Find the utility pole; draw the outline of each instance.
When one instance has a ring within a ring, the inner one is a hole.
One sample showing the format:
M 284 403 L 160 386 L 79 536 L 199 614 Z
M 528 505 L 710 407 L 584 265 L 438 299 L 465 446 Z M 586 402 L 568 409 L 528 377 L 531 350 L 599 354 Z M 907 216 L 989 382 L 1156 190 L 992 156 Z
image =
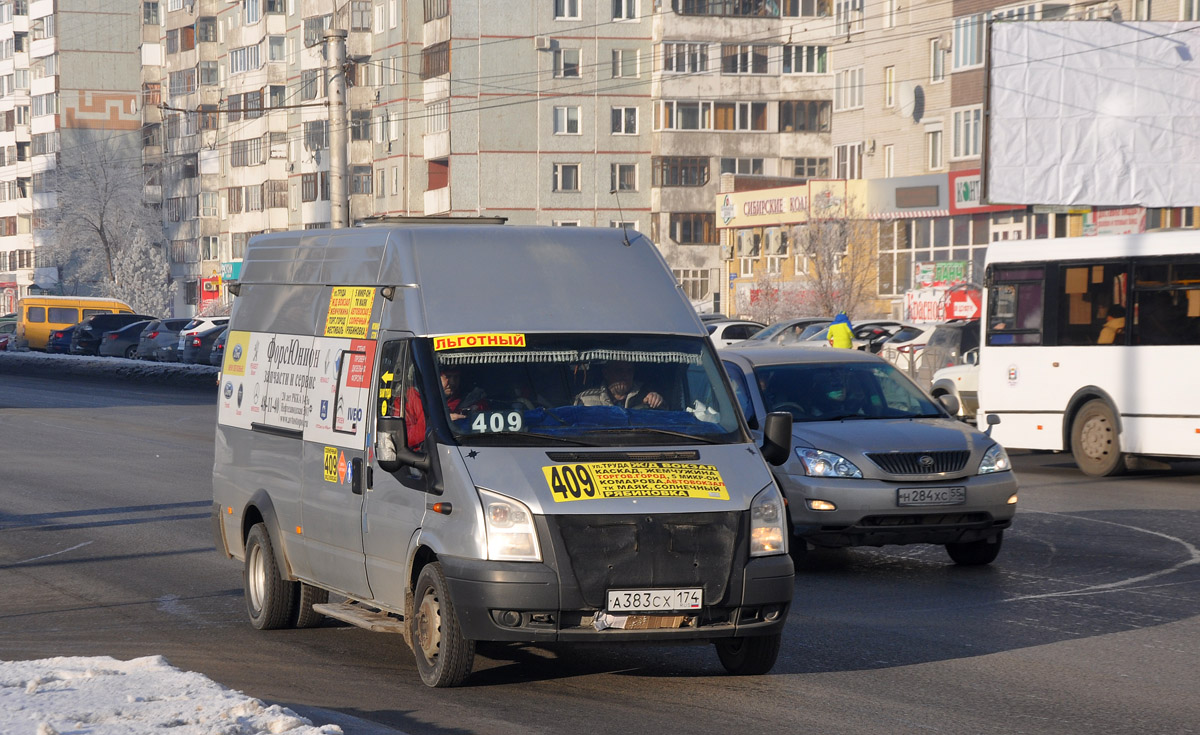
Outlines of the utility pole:
M 323 34 L 326 42 L 326 59 L 328 74 L 328 122 L 330 153 L 330 208 L 332 229 L 349 227 L 349 203 L 347 179 L 348 127 L 346 105 L 346 69 L 347 55 L 346 48 L 347 30 L 330 28 Z

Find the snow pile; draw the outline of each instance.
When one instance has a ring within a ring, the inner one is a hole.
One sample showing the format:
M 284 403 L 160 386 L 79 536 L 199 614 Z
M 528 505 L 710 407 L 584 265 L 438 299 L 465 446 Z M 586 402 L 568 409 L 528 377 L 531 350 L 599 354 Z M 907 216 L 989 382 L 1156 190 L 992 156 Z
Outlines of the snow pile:
M 208 365 L 173 363 L 163 363 L 114 357 L 101 357 L 53 354 L 31 351 L 0 351 L 0 373 L 22 375 L 110 379 L 188 387 L 210 387 L 216 390 L 220 368 Z
M 167 731 L 174 735 L 252 735 L 263 733 L 297 735 L 343 735 L 343 730 L 337 725 L 314 726 L 312 721 L 278 705 L 268 705 L 226 688 L 201 675 L 173 668 L 161 655 L 123 661 L 107 657 L 63 657 L 31 661 L 0 662 L 0 733 L 11 735 L 145 735 Z

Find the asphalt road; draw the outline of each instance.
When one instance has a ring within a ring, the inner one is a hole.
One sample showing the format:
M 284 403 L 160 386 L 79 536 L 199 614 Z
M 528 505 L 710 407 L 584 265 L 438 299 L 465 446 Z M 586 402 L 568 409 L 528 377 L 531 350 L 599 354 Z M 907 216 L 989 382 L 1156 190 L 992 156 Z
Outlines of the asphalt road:
M 1022 488 L 1019 514 L 996 564 L 979 570 L 954 567 L 939 547 L 906 547 L 819 554 L 796 578 L 796 597 L 779 662 L 769 677 L 726 677 L 711 647 L 589 647 L 554 649 L 482 645 L 474 673 L 463 688 L 431 691 L 420 684 L 410 653 L 400 639 L 331 623 L 313 630 L 258 633 L 244 619 L 240 566 L 213 551 L 209 527 L 215 391 L 0 375 L 0 660 L 68 655 L 165 656 L 174 666 L 199 672 L 249 695 L 299 708 L 324 707 L 412 733 L 714 732 L 761 733 L 1192 733 L 1200 726 L 1200 462 L 1101 482 L 1082 477 L 1065 455 L 1029 454 L 1014 457 Z

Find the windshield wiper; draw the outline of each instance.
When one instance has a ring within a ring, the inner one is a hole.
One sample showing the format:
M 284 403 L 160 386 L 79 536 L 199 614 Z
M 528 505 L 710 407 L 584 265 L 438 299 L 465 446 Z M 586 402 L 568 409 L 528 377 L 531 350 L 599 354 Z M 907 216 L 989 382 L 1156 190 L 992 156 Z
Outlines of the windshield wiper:
M 459 435 L 460 442 L 467 444 L 474 443 L 474 440 L 491 437 L 504 438 L 512 437 L 535 440 L 539 442 L 543 439 L 576 446 L 594 446 L 592 443 L 577 439 L 548 434 L 518 431 L 503 431 L 474 434 Z
M 847 414 L 845 415 L 836 415 L 823 417 L 819 417 L 807 419 L 804 421 L 811 422 L 843 421 L 846 420 L 868 420 L 882 417 L 877 417 L 859 414 Z
M 634 434 L 645 433 L 675 437 L 697 442 L 708 444 L 720 444 L 724 442 L 713 439 L 696 435 L 664 429 L 649 427 L 625 427 L 623 428 L 601 429 L 589 431 L 589 433 L 603 434 L 626 433 Z

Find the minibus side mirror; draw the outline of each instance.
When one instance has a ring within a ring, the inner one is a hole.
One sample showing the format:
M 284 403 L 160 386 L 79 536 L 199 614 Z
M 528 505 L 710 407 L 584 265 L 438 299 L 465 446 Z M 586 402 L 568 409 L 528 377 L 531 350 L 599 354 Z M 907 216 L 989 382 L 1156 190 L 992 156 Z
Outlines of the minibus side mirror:
M 407 445 L 405 420 L 401 418 L 380 417 L 377 421 L 376 444 L 375 450 L 376 460 L 382 470 L 389 472 L 395 472 L 405 466 L 411 466 L 427 473 L 431 467 L 431 461 L 427 453 L 412 451 Z
M 788 412 L 774 412 L 767 415 L 764 422 L 764 431 L 763 444 L 761 449 L 763 457 L 771 464 L 776 466 L 784 464 L 787 460 L 791 450 L 792 428 L 793 416 Z
M 1001 417 L 996 414 L 988 414 L 986 417 L 987 428 L 984 434 L 990 437 L 991 433 L 993 427 L 1001 423 Z

